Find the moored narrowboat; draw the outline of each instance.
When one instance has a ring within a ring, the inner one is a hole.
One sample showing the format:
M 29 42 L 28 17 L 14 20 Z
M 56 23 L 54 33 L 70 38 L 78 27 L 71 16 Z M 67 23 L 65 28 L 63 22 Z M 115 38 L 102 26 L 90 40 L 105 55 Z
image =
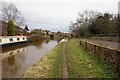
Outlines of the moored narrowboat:
M 4 47 L 9 46 L 11 46 L 24 43 L 28 41 L 26 36 L 1 36 L 0 39 L 0 46 Z

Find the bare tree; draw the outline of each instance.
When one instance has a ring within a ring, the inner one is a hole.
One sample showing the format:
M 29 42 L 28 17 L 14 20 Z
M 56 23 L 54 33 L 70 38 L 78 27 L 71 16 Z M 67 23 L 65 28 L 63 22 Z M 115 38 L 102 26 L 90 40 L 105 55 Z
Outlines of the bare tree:
M 70 23 L 69 29 L 70 29 L 73 34 L 77 37 L 79 37 L 79 34 L 82 38 L 85 34 L 88 34 L 89 33 L 88 28 L 88 26 L 92 24 L 96 19 L 99 15 L 102 15 L 100 13 L 96 11 L 86 10 L 81 13 L 79 13 L 77 18 L 76 21 Z
M 3 21 L 8 22 L 10 20 L 14 21 L 15 25 L 20 26 L 24 25 L 25 21 L 24 17 L 23 17 L 18 9 L 19 8 L 15 8 L 17 7 L 12 3 L 9 3 L 3 2 L 1 3 L 0 3 L 2 6 L 1 10 L 2 14 L 1 13 L 2 19 Z

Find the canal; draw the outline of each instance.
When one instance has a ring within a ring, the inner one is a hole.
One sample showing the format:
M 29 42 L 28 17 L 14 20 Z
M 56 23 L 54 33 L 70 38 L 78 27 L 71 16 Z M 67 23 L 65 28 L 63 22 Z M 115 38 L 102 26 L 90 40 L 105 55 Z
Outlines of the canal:
M 20 78 L 22 77 L 25 70 L 29 68 L 29 67 L 33 65 L 49 51 L 57 44 L 57 41 L 55 40 L 49 40 L 41 42 L 36 42 L 29 44 L 20 46 L 14 47 L 10 47 L 6 49 L 3 49 L 2 56 L 2 77 L 5 78 Z

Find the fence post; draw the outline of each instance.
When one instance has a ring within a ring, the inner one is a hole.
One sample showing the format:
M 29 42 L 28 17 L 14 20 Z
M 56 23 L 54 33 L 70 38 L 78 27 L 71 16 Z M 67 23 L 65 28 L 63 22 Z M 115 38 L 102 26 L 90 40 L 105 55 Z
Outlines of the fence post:
M 80 44 L 81 46 L 81 42 L 80 40 Z
M 84 48 L 86 51 L 86 41 L 84 44 Z
M 96 45 L 93 45 L 94 49 L 93 47 L 94 52 L 93 53 L 95 57 L 96 51 Z

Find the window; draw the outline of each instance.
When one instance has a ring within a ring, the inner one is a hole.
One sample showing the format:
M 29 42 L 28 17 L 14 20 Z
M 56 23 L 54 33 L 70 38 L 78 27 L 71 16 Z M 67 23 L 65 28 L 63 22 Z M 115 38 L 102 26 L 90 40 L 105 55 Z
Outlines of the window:
M 9 41 L 13 41 L 13 38 L 9 38 Z
M 25 39 L 24 37 L 23 40 Z
M 19 39 L 21 38 L 17 38 L 17 41 L 21 40 Z

